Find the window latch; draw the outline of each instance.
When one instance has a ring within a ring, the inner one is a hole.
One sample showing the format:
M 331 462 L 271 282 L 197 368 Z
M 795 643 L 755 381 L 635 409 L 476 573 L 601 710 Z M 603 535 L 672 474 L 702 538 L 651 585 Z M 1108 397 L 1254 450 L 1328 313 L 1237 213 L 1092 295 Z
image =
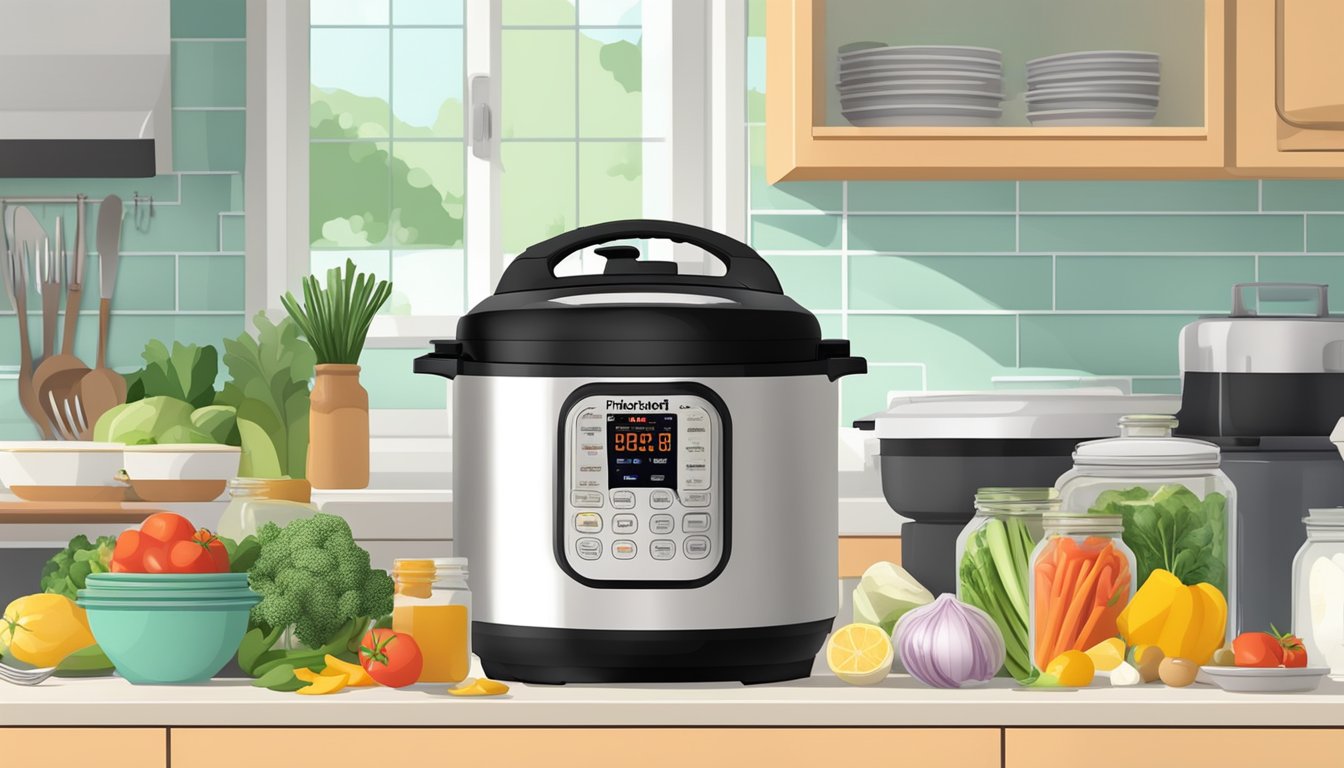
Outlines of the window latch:
M 471 150 L 474 157 L 483 160 L 491 160 L 491 141 L 493 137 L 493 116 L 489 100 L 490 80 L 488 75 L 474 75 L 469 79 L 470 100 L 471 104 L 469 134 Z

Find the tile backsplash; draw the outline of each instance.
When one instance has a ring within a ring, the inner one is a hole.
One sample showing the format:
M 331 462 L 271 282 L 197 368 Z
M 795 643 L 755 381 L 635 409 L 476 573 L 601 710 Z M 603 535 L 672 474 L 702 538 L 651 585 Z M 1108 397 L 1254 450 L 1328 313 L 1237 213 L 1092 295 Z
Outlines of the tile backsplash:
M 1177 336 L 1181 327 L 1202 314 L 1227 313 L 1233 284 L 1258 280 L 1328 283 L 1344 298 L 1344 181 L 1096 181 L 796 182 L 767 185 L 764 176 L 764 2 L 750 0 L 747 53 L 750 240 L 779 274 L 786 291 L 821 317 L 824 332 L 845 335 L 870 364 L 869 375 L 842 380 L 841 424 L 882 408 L 887 390 L 984 389 L 998 376 L 1099 376 L 1130 378 L 1135 392 L 1178 393 Z
M 121 252 L 109 339 L 108 364 L 123 371 L 139 368 L 144 341 L 153 338 L 214 345 L 222 350 L 221 339 L 238 335 L 244 327 L 243 183 L 244 141 L 245 33 L 244 0 L 173 0 L 171 7 L 171 73 L 174 173 L 143 179 L 0 179 L 0 197 L 89 195 L 86 211 L 88 252 L 87 284 L 77 331 L 76 354 L 90 364 L 94 359 L 97 334 L 97 253 L 94 231 L 98 215 L 97 202 L 110 193 L 121 196 L 125 206 Z M 17 320 L 6 298 L 0 294 L 0 439 L 31 439 L 37 436 L 18 404 L 13 380 L 18 363 Z M 63 216 L 67 239 L 74 238 L 74 205 L 35 205 L 30 207 L 51 234 L 57 216 Z M 30 345 L 40 351 L 41 326 L 36 295 L 29 289 Z M 138 193 L 142 199 L 138 212 L 132 198 Z M 152 217 L 147 199 L 153 198 Z

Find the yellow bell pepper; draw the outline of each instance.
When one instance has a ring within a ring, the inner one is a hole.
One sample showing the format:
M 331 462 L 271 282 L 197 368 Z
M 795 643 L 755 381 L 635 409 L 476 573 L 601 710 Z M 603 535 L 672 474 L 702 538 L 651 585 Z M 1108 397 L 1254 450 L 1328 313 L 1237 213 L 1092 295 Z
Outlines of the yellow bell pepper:
M 1117 619 L 1117 626 L 1127 645 L 1157 645 L 1166 657 L 1182 658 L 1198 664 L 1205 664 L 1223 643 L 1227 617 L 1226 599 L 1218 589 L 1207 583 L 1187 587 L 1168 571 L 1157 568 L 1152 573 Z
M 0 652 L 37 667 L 54 667 L 71 654 L 96 643 L 89 628 L 86 612 L 67 597 L 57 594 L 34 594 L 16 599 L 6 608 L 0 626 Z

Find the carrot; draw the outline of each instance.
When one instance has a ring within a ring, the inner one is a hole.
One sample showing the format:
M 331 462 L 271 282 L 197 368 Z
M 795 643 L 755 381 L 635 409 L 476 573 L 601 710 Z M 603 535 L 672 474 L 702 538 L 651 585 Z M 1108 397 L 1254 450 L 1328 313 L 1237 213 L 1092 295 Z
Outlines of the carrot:
M 1059 634 L 1056 638 L 1053 649 L 1052 658 L 1070 648 L 1076 639 L 1080 620 L 1084 619 L 1083 610 L 1085 604 L 1090 604 L 1099 570 L 1095 565 L 1103 558 L 1099 555 L 1095 560 L 1089 559 L 1084 562 L 1078 578 L 1078 584 L 1071 593 L 1065 596 L 1068 606 Z
M 1055 647 L 1064 615 L 1064 594 L 1071 594 L 1082 563 L 1082 559 L 1070 558 L 1067 563 L 1064 577 L 1056 588 L 1056 594 L 1051 601 L 1046 622 L 1042 630 L 1038 627 L 1037 644 L 1037 664 L 1043 668 L 1054 658 L 1047 655 Z

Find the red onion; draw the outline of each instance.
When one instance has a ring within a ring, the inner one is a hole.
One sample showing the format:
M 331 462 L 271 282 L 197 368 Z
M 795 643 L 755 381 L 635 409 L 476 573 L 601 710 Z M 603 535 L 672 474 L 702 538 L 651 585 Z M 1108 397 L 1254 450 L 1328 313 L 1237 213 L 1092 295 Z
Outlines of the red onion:
M 893 639 L 901 663 L 912 676 L 929 686 L 941 688 L 960 688 L 983 684 L 992 678 L 1004 664 L 1006 650 L 1003 636 L 991 618 L 979 608 L 959 602 L 953 595 L 943 593 L 933 603 L 911 610 L 903 615 L 894 628 Z

